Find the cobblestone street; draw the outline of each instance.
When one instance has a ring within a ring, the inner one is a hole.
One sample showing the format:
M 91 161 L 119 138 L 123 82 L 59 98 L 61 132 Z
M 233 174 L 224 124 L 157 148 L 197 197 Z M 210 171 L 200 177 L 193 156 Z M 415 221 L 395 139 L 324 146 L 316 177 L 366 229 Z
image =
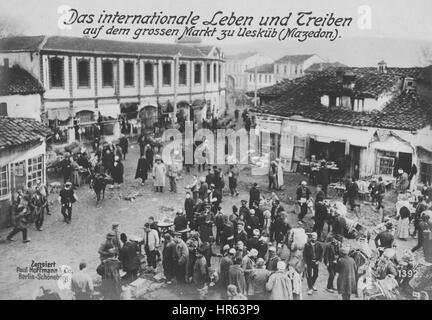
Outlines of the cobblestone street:
M 77 189 L 78 202 L 74 204 L 71 224 L 65 224 L 55 194 L 50 194 L 50 201 L 54 201 L 50 208 L 52 215 L 45 218 L 44 231 L 38 233 L 33 224 L 29 226 L 30 243 L 24 244 L 21 240 L 21 235 L 17 235 L 14 242 L 8 243 L 5 238 L 10 229 L 1 230 L 0 251 L 1 258 L 0 267 L 2 271 L 0 275 L 0 299 L 33 299 L 36 290 L 42 285 L 47 285 L 59 292 L 62 298 L 69 299 L 71 293 L 67 290 L 59 290 L 55 280 L 24 280 L 18 279 L 17 267 L 28 267 L 33 260 L 37 262 L 55 262 L 56 266 L 67 265 L 75 272 L 83 259 L 88 265 L 88 272 L 97 279 L 96 268 L 99 263 L 98 249 L 114 221 L 120 223 L 120 232 L 124 232 L 129 236 L 143 234 L 143 226 L 149 216 L 153 216 L 158 220 L 162 220 L 166 217 L 174 218 L 173 209 L 182 208 L 184 201 L 184 187 L 191 182 L 191 175 L 183 176 L 178 183 L 178 194 L 173 194 L 165 190 L 164 194 L 155 194 L 152 190 L 152 181 L 147 181 L 145 186 L 141 186 L 140 181 L 134 179 L 139 148 L 133 144 L 125 162 L 125 182 L 120 189 L 107 190 L 105 199 L 97 208 L 94 194 L 87 184 Z M 225 192 L 222 205 L 226 213 L 231 212 L 232 205 L 240 206 L 240 199 L 248 199 L 248 190 L 253 180 L 257 182 L 265 197 L 270 195 L 267 190 L 267 176 L 251 177 L 249 168 L 245 168 L 240 172 L 239 183 L 240 196 L 232 197 Z M 145 299 L 198 299 L 196 290 L 190 287 L 164 286 L 146 295 Z M 296 226 L 297 222 L 292 205 L 287 204 L 287 199 L 294 196 L 296 186 L 303 177 L 299 174 L 290 174 L 285 176 L 285 188 L 277 195 L 282 199 L 283 205 L 290 214 L 292 225 Z M 319 278 L 317 284 L 319 291 L 307 297 L 305 287 L 303 299 L 337 299 L 337 294 L 331 294 L 325 291 L 327 272 L 325 266 L 321 264 Z M 362 205 L 362 221 L 369 224 L 375 223 L 381 218 L 367 205 Z M 414 245 L 414 239 L 400 245 L 401 249 Z M 135 201 L 124 200 L 123 196 L 137 194 Z M 309 214 L 306 219 L 308 228 L 312 225 Z M 387 207 L 390 208 L 390 199 L 386 199 Z M 218 258 L 214 258 L 212 262 L 217 264 Z M 55 181 L 61 181 L 58 177 Z M 304 287 L 307 281 L 303 281 Z

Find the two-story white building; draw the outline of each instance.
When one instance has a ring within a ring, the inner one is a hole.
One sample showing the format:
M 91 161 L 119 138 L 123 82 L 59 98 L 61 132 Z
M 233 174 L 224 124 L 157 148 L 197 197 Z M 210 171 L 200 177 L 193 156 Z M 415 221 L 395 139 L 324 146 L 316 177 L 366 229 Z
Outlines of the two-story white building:
M 261 54 L 257 52 L 248 52 L 232 55 L 226 55 L 226 66 L 227 84 L 230 89 L 241 91 L 245 91 L 248 90 L 248 74 L 246 70 L 265 64 L 269 64 L 273 63 L 273 59 L 265 55 Z
M 107 137 L 114 139 L 120 135 L 118 117 L 123 112 L 132 113 L 137 126 L 152 127 L 163 112 L 174 120 L 175 109 L 183 110 L 187 118 L 199 121 L 209 113 L 220 116 L 225 110 L 225 81 L 224 56 L 220 49 L 212 46 L 171 44 L 157 44 L 55 36 L 38 36 L 36 37 L 13 37 L 0 39 L 0 61 L 7 59 L 10 64 L 16 64 L 30 73 L 41 82 L 45 91 L 41 101 L 41 110 L 49 120 L 50 126 L 59 128 L 67 133 L 69 142 L 74 140 L 73 124 L 79 123 L 82 129 L 90 128 L 99 120 L 103 125 L 103 134 Z
M 324 62 L 322 58 L 315 54 L 305 54 L 303 55 L 287 55 L 275 61 L 274 63 L 275 81 L 278 82 L 284 79 L 294 79 L 303 76 L 306 69 L 312 65 L 317 63 Z
M 249 91 L 273 85 L 275 84 L 274 64 L 265 64 L 252 68 L 246 70 L 245 72 L 248 74 L 247 79 L 247 90 Z

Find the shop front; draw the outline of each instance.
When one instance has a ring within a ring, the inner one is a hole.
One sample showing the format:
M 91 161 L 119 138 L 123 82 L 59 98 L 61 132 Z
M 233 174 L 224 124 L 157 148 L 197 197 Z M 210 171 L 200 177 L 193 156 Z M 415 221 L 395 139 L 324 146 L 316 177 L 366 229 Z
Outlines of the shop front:
M 375 157 L 375 167 L 374 174 L 388 176 L 396 176 L 397 170 L 400 168 L 409 173 L 417 155 L 416 156 L 415 150 L 409 142 L 402 139 L 391 132 L 377 130 L 373 140 L 370 144 L 370 149 Z
M 0 162 L 0 228 L 7 226 L 10 222 L 10 218 L 12 199 L 15 192 L 19 189 L 29 189 L 34 187 L 39 182 L 46 183 L 46 164 L 45 160 L 46 150 L 46 145 L 44 141 L 30 146 L 18 146 L 1 153 Z
M 67 108 L 55 108 L 53 109 L 48 109 L 47 112 L 48 123 L 49 127 L 53 130 L 54 134 L 51 143 L 58 144 L 65 144 L 69 142 L 70 128 L 72 124 L 71 121 L 75 116 L 73 109 Z

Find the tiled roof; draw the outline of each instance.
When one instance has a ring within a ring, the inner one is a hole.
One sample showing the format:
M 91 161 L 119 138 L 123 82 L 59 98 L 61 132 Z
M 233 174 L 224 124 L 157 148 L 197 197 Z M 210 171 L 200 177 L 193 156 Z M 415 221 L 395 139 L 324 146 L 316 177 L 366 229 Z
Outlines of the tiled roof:
M 347 66 L 341 63 L 337 62 L 324 62 L 320 63 L 315 63 L 310 66 L 304 70 L 305 73 L 312 72 L 321 71 L 331 68 L 347 67 Z
M 18 36 L 16 37 L 9 37 L 0 39 L 0 51 L 36 51 L 43 41 L 46 36 Z
M 298 64 L 302 63 L 306 60 L 314 56 L 314 54 L 306 54 L 304 55 L 287 55 L 275 61 L 275 63 L 282 63 L 289 64 L 287 63 L 294 64 Z
M 320 99 L 323 90 L 329 90 L 339 85 L 338 79 L 335 74 L 335 69 L 314 73 L 292 80 L 284 80 L 276 85 L 257 90 L 263 104 L 255 111 L 262 113 L 284 116 L 288 117 L 297 115 L 306 118 L 319 121 L 357 126 L 405 130 L 415 130 L 423 128 L 428 124 L 432 124 L 432 98 L 421 95 L 416 91 L 408 93 L 396 93 L 384 107 L 381 111 L 368 112 L 359 112 L 338 108 L 329 108 L 322 105 Z M 370 93 L 392 88 L 401 75 L 416 78 L 420 82 L 422 68 L 389 68 L 386 74 L 378 73 L 375 68 L 344 68 L 352 70 L 354 74 L 361 76 L 355 84 L 355 88 L 365 90 Z
M 46 137 L 52 133 L 51 129 L 50 129 L 39 122 L 33 119 L 26 118 L 22 118 L 0 117 L 0 149 L 10 147 L 14 147 L 18 146 L 39 140 Z
M 259 73 L 273 73 L 274 71 L 274 64 L 264 64 L 256 67 L 256 72 Z M 251 68 L 246 70 L 244 72 L 253 73 L 255 72 L 255 68 Z
M 87 53 L 97 53 L 117 55 L 138 55 L 161 56 L 167 56 L 171 57 L 179 54 L 184 57 L 206 57 L 205 52 L 209 50 L 207 46 L 190 46 L 179 44 L 168 44 L 135 42 L 127 41 L 120 41 L 74 37 L 54 36 L 49 36 L 44 39 L 40 37 L 16 37 L 0 39 L 0 51 L 12 51 L 16 50 L 27 51 L 37 51 L 38 46 L 35 46 L 36 41 L 39 41 L 40 49 L 46 51 L 61 51 Z
M 376 97 L 381 94 L 392 90 L 397 84 L 401 76 L 417 78 L 421 76 L 422 68 L 388 68 L 386 73 L 382 73 L 378 72 L 377 68 L 353 68 L 348 67 L 344 68 L 329 68 L 323 71 L 311 73 L 293 80 L 284 80 L 273 86 L 264 88 L 259 90 L 260 96 L 271 96 L 278 97 L 284 95 L 293 95 L 292 91 L 296 91 L 305 87 L 308 91 L 321 92 L 332 91 L 336 92 L 345 90 L 342 85 L 342 79 L 335 74 L 339 71 L 344 72 L 351 72 L 356 76 L 353 91 L 359 95 L 370 96 Z
M 26 95 L 45 92 L 43 88 L 39 81 L 30 74 L 30 73 L 16 65 L 11 68 L 0 66 L 0 96 L 15 95 Z

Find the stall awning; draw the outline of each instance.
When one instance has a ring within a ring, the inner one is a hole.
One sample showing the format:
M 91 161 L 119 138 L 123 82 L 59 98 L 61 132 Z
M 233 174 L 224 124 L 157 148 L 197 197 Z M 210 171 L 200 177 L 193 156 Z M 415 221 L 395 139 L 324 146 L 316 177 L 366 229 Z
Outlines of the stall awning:
M 370 144 L 371 148 L 378 149 L 383 151 L 396 152 L 409 153 L 413 153 L 413 149 L 411 145 L 407 142 L 402 141 L 394 136 L 390 136 L 389 138 L 383 141 L 377 141 Z
M 69 118 L 74 117 L 74 112 L 72 109 L 68 108 L 62 108 L 58 109 L 48 109 L 47 112 L 49 121 L 50 120 L 57 120 L 55 119 L 62 121 L 68 120 Z
M 120 106 L 117 104 L 110 104 L 106 105 L 99 105 L 98 111 L 100 112 L 102 116 L 117 119 L 121 112 L 120 110 Z

